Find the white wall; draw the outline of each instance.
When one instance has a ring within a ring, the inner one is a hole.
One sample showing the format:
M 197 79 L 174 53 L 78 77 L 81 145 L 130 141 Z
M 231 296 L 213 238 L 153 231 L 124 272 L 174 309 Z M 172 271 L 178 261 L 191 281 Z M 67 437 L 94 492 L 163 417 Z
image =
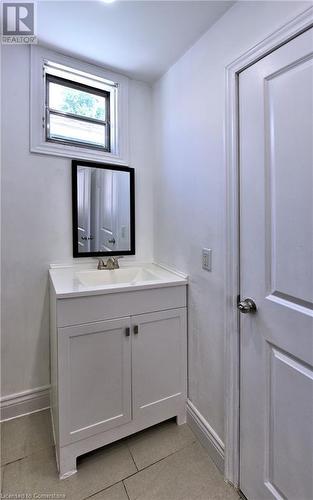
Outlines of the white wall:
M 71 184 L 71 160 L 29 153 L 29 46 L 4 46 L 2 57 L 2 239 L 2 397 L 49 384 L 49 312 L 47 271 L 49 263 L 72 259 Z M 131 164 L 136 170 L 136 204 L 137 260 L 151 260 L 153 251 L 153 198 L 151 148 L 151 123 L 152 101 L 150 87 L 143 83 L 130 81 L 130 122 Z
M 240 2 L 228 11 L 170 70 L 155 86 L 155 124 L 157 161 L 156 192 L 153 186 L 153 166 L 151 120 L 151 90 L 145 83 L 130 82 L 130 118 L 131 164 L 136 170 L 137 260 L 151 260 L 153 253 L 153 234 L 157 259 L 190 274 L 189 323 L 190 399 L 223 440 L 223 387 L 224 281 L 225 244 L 224 239 L 225 171 L 223 143 L 225 94 L 224 83 L 224 67 L 230 62 L 309 5 L 302 2 Z M 2 259 L 2 353 L 2 396 L 49 384 L 49 360 L 47 267 L 52 262 L 71 259 L 71 191 L 70 160 L 51 156 L 29 154 L 29 47 L 3 46 L 2 75 Z M 213 272 L 201 271 L 201 249 L 204 245 L 213 248 Z M 153 197 L 155 193 L 155 216 L 153 220 Z
M 310 4 L 302 2 L 243 2 L 234 5 L 166 74 L 155 86 L 154 90 L 157 167 L 157 185 L 155 201 L 155 258 L 168 265 L 174 266 L 190 275 L 189 299 L 189 398 L 223 441 L 224 437 L 224 351 L 223 339 L 224 331 L 225 239 L 225 171 L 224 150 L 225 66 L 297 14 L 308 8 Z M 209 273 L 201 269 L 201 247 L 213 248 L 213 270 Z

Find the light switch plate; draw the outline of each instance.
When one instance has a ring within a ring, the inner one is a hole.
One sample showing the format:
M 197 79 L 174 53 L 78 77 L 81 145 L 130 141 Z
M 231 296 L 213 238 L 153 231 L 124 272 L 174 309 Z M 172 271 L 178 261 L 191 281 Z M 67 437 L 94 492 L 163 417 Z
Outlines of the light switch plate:
M 202 268 L 207 271 L 211 271 L 212 269 L 212 249 L 204 248 L 202 250 Z

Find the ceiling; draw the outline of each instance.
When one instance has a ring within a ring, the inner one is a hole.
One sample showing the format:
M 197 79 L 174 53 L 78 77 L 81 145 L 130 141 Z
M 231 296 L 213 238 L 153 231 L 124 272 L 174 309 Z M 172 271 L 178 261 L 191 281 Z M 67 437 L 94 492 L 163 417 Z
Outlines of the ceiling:
M 37 26 L 39 42 L 67 53 L 110 68 L 134 78 L 149 82 L 155 81 L 211 26 L 228 10 L 234 1 L 213 1 L 163 0 L 159 1 L 149 0 L 136 1 L 128 0 L 107 3 L 103 1 L 57 0 L 41 0 L 37 2 L 38 8 Z

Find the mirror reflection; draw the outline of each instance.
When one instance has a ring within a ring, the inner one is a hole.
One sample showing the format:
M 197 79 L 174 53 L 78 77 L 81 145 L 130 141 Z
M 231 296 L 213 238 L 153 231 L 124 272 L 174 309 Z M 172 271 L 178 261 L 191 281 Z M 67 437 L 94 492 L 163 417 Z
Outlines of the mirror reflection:
M 73 192 L 74 236 L 74 256 L 128 254 L 134 253 L 133 204 L 133 171 L 127 167 L 92 166 L 73 161 L 73 183 L 77 183 Z

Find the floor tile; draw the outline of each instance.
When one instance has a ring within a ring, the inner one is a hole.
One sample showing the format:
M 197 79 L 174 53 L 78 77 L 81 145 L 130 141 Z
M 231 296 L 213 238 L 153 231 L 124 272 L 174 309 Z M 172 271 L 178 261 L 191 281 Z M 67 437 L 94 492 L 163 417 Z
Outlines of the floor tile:
M 92 495 L 118 482 L 136 472 L 136 469 L 127 446 L 123 443 L 116 443 L 116 444 L 105 447 L 91 454 L 81 457 L 78 463 L 78 473 L 66 479 L 60 481 L 57 472 L 53 447 L 33 454 L 28 457 L 6 465 L 4 469 L 3 484 L 3 491 L 5 494 L 12 493 L 16 494 L 21 493 L 25 494 L 44 493 L 48 494 L 55 493 L 66 495 L 66 500 L 80 500 Z
M 175 421 L 168 421 L 159 425 L 152 427 L 133 436 L 127 440 L 127 443 L 137 466 L 139 470 L 144 468 L 162 459 L 196 441 L 196 437 L 191 430 L 186 424 L 178 426 Z
M 49 447 L 53 444 L 53 439 L 50 412 L 49 410 L 45 410 L 4 422 L 1 425 L 1 463 L 6 464 L 25 457 L 39 450 Z
M 87 500 L 128 500 L 128 497 L 125 490 L 124 486 L 122 482 L 119 483 L 105 490 L 94 495 Z
M 238 500 L 238 496 L 234 489 L 225 483 L 222 476 L 201 445 L 197 442 L 164 459 L 157 463 L 141 471 L 124 481 L 130 500 Z

